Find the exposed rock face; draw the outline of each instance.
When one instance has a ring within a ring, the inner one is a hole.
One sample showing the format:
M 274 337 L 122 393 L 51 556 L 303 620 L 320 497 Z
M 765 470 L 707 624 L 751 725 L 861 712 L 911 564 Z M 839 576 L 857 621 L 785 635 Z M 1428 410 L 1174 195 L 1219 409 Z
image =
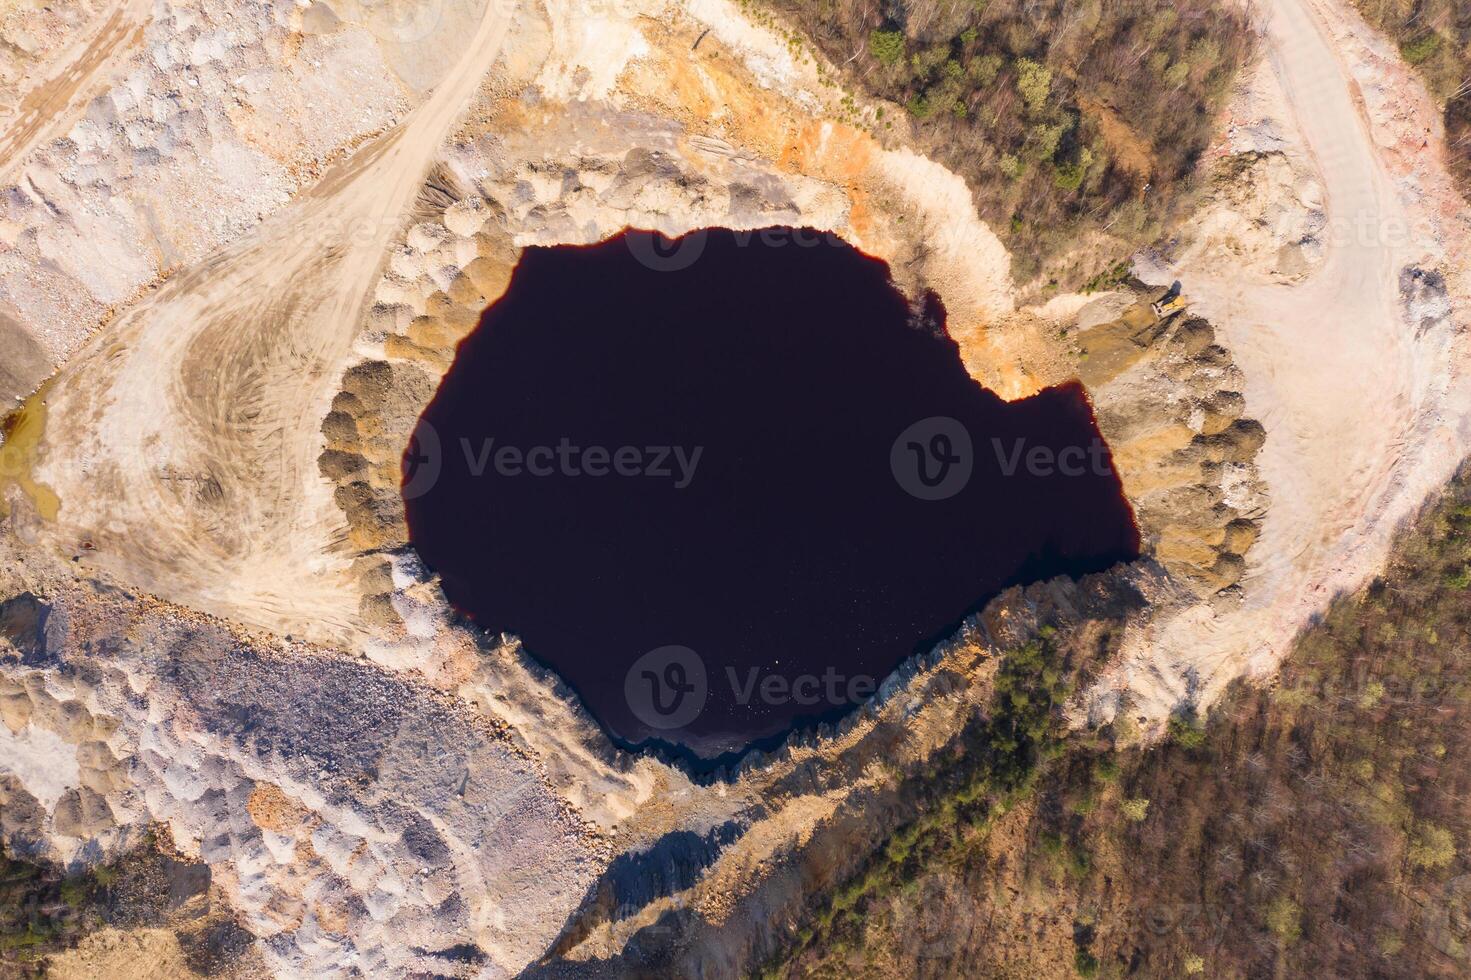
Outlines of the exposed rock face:
M 1236 584 L 1244 570 L 1244 554 L 1257 537 L 1257 523 L 1266 507 L 1266 492 L 1253 463 L 1266 435 L 1258 422 L 1241 416 L 1247 405 L 1240 392 L 1243 379 L 1206 321 L 1182 313 L 1158 320 L 1147 306 L 1156 293 L 1140 290 L 1098 298 L 1080 310 L 1074 340 L 1081 352 L 1080 377 L 1088 387 L 1146 543 L 1147 552 L 1204 598 Z
M 442 953 L 477 935 L 483 961 L 513 972 L 545 949 L 555 935 L 562 907 L 582 893 L 597 870 L 596 848 L 547 788 L 539 770 L 469 716 L 421 686 L 341 657 L 247 647 L 217 624 L 166 615 L 133 599 L 100 605 L 93 597 L 67 594 L 50 611 L 48 628 L 59 654 L 45 667 L 11 663 L 2 678 L 5 764 L 21 778 L 6 778 L 4 814 L 8 839 L 38 857 L 75 863 L 126 844 L 152 823 L 167 824 L 179 849 L 205 863 L 277 970 L 316 976 L 443 970 Z M 35 602 L 26 596 L 6 606 L 7 636 L 12 610 Z M 545 900 L 551 915 L 531 911 Z
M 0 312 L 0 408 L 7 409 L 33 391 L 53 371 L 53 363 L 36 339 L 14 319 Z
M 1433 330 L 1449 327 L 1452 310 L 1444 276 L 1438 270 L 1408 266 L 1400 271 L 1399 287 L 1405 321 L 1412 326 L 1417 338 Z

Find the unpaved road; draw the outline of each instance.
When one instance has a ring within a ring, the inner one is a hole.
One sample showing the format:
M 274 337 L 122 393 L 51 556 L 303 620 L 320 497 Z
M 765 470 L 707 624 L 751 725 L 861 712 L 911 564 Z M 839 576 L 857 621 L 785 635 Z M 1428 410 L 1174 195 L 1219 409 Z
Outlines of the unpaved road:
M 61 550 L 89 551 L 88 561 L 163 597 L 250 625 L 340 641 L 357 617 L 356 596 L 346 586 L 342 519 L 316 466 L 321 447 L 320 429 L 381 262 L 435 156 L 501 48 L 512 8 L 499 2 L 484 4 L 476 30 L 431 94 L 401 125 L 372 141 L 323 176 L 321 182 L 242 240 L 173 278 L 70 361 L 50 392 L 46 445 L 66 450 L 48 453 L 38 475 L 63 499 L 60 520 L 43 531 Z
M 1306 280 L 1294 285 L 1248 285 L 1233 269 L 1191 264 L 1154 272 L 1159 282 L 1179 278 L 1198 312 L 1212 322 L 1246 376 L 1245 402 L 1269 434 L 1257 463 L 1272 495 L 1260 538 L 1248 556 L 1245 603 L 1224 614 L 1202 605 L 1135 639 L 1122 675 L 1148 716 L 1159 719 L 1185 697 L 1208 703 L 1242 670 L 1270 671 L 1285 655 L 1294 633 L 1338 592 L 1356 587 L 1383 562 L 1395 524 L 1445 479 L 1466 449 L 1464 417 L 1469 406 L 1447 389 L 1450 366 L 1447 330 L 1419 336 L 1400 310 L 1399 275 L 1404 266 L 1425 261 L 1428 245 L 1406 234 L 1411 221 L 1387 171 L 1347 70 L 1328 39 L 1323 17 L 1357 16 L 1306 0 L 1274 0 L 1268 5 L 1267 52 L 1326 192 L 1329 227 L 1324 264 Z
M 11 170 L 37 147 L 66 132 L 80 116 L 97 88 L 110 72 L 142 39 L 144 30 L 152 14 L 152 0 L 127 0 L 105 18 L 92 36 L 76 43 L 61 55 L 50 77 L 32 87 L 8 116 L 4 130 L 0 132 L 0 186 L 9 182 Z

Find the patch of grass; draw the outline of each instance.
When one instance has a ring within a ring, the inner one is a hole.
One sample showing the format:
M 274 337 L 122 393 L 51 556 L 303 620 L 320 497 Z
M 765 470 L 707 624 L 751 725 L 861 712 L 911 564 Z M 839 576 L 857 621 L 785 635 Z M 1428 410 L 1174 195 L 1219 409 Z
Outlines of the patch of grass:
M 1400 42 L 1400 49 L 1402 57 L 1412 65 L 1418 66 L 1423 64 L 1439 51 L 1442 43 L 1441 35 L 1434 31 L 1430 31 L 1415 39 L 1408 39 Z

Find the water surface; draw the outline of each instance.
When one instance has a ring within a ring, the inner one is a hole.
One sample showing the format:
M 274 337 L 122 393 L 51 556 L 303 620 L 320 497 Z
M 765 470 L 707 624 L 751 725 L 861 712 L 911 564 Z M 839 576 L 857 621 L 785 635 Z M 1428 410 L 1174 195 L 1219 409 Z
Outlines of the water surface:
M 713 229 L 675 254 L 648 232 L 631 232 L 592 247 L 527 248 L 505 293 L 466 340 L 423 418 L 435 434 L 406 453 L 406 508 L 412 541 L 456 607 L 487 629 L 518 634 L 531 655 L 558 671 L 615 739 L 628 746 L 655 740 L 709 757 L 779 737 L 795 725 L 842 714 L 906 658 L 954 629 L 966 615 L 1010 584 L 1098 571 L 1138 556 L 1138 534 L 1081 385 L 1067 384 L 1009 404 L 968 377 L 935 302 L 914 310 L 890 280 L 887 266 L 829 237 L 795 245 L 788 229 L 752 234 Z

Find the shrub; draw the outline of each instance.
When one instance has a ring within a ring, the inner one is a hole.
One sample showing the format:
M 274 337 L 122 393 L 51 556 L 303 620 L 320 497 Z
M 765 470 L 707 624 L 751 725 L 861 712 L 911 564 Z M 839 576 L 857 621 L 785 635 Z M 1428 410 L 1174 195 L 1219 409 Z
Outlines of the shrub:
M 1064 133 L 1065 127 L 1061 122 L 1053 125 L 1039 124 L 1031 128 L 1028 137 L 1028 143 L 1036 160 L 1047 160 L 1052 158 Z
M 979 87 L 984 88 L 992 84 L 998 74 L 1002 64 L 1002 60 L 1000 56 L 992 54 L 970 58 L 966 62 L 966 72 L 970 79 Z
M 1293 943 L 1300 937 L 1302 910 L 1298 904 L 1286 896 L 1280 896 L 1270 905 L 1267 912 L 1267 926 L 1284 945 Z
M 1146 798 L 1130 798 L 1120 802 L 1120 810 L 1127 819 L 1134 822 L 1141 822 L 1146 819 L 1148 808 L 1151 801 Z
M 1428 61 L 1439 49 L 1441 45 L 1441 37 L 1437 32 L 1431 31 L 1411 41 L 1402 41 L 1400 45 L 1400 51 L 1405 60 L 1412 65 L 1419 66 Z
M 1070 164 L 1065 164 L 1057 167 L 1054 179 L 1057 186 L 1061 189 L 1067 191 L 1076 191 L 1081 187 L 1092 161 L 1092 156 L 1089 150 L 1084 148 L 1081 152 L 1077 161 Z
M 1417 867 L 1429 869 L 1442 867 L 1448 864 L 1454 859 L 1456 852 L 1453 836 L 1448 829 L 1429 823 L 1422 823 L 1411 836 L 1407 857 L 1411 864 Z
M 1169 736 L 1175 742 L 1188 749 L 1195 749 L 1204 745 L 1207 740 L 1207 734 L 1204 728 L 1183 717 L 1175 716 L 1170 719 L 1168 728 Z

